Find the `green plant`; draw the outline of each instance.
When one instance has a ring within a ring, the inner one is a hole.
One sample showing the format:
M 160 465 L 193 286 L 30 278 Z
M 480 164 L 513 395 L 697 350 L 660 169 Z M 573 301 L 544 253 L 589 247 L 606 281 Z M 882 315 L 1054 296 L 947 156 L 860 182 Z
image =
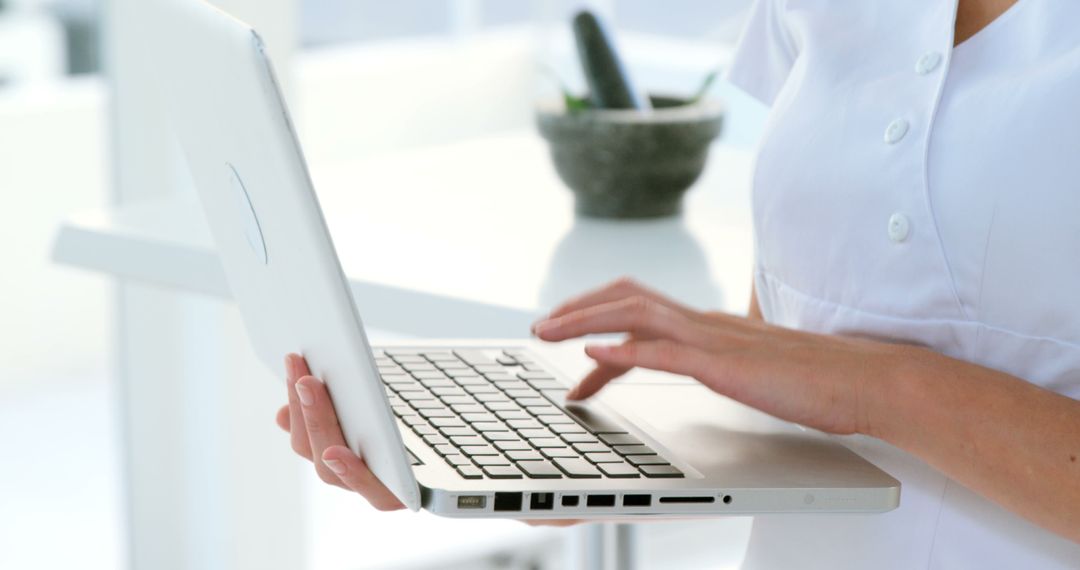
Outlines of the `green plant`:
M 568 113 L 574 113 L 594 108 L 591 102 L 588 98 L 574 95 L 551 67 L 542 64 L 538 66 L 541 72 L 551 80 L 559 90 Z M 687 100 L 687 104 L 696 104 L 703 100 L 708 94 L 721 74 L 721 69 L 715 69 L 707 74 L 693 96 Z

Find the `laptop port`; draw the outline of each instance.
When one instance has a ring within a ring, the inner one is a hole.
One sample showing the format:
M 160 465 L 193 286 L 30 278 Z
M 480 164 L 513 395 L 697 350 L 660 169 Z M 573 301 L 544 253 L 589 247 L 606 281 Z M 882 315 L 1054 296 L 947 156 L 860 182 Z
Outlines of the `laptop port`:
M 611 494 L 606 494 L 604 495 L 588 495 L 586 503 L 588 507 L 615 507 L 615 495 Z
M 564 495 L 561 499 L 561 503 L 563 507 L 578 507 L 580 499 L 578 495 Z
M 523 494 L 520 492 L 495 492 L 493 511 L 500 512 L 521 511 L 523 502 Z
M 715 497 L 709 496 L 676 496 L 672 497 L 661 497 L 658 501 L 662 504 L 682 504 L 697 503 L 706 504 L 715 502 Z
M 623 506 L 628 507 L 647 507 L 651 505 L 651 495 L 645 494 L 629 494 L 623 496 Z
M 530 510 L 552 510 L 554 506 L 554 493 L 532 493 L 530 500 Z
M 731 503 L 733 499 L 730 495 L 724 495 L 722 499 L 723 503 L 726 505 Z
M 458 497 L 457 502 L 457 507 L 460 509 L 483 509 L 486 505 L 486 496 L 480 495 L 463 495 Z

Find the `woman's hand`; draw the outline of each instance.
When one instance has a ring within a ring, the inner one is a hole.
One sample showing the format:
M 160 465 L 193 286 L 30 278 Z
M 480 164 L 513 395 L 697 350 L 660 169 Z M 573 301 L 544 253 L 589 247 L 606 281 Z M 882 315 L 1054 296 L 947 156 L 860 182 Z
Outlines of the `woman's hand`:
M 588 346 L 585 351 L 598 365 L 566 397 L 579 400 L 593 395 L 612 380 L 635 367 L 660 370 L 693 377 L 715 391 L 780 418 L 831 433 L 868 433 L 872 432 L 871 402 L 865 401 L 864 382 L 887 377 L 895 366 L 918 348 L 795 331 L 736 316 L 695 312 L 625 279 L 569 302 L 533 327 L 534 334 L 542 340 L 555 342 L 600 333 L 628 333 L 627 341 L 617 346 Z
M 281 428 L 290 433 L 292 448 L 298 454 L 313 462 L 317 473 L 324 482 L 357 492 L 376 508 L 382 511 L 397 510 L 405 507 L 373 474 L 362 459 L 353 453 L 346 445 L 329 395 L 321 381 L 311 375 L 305 360 L 299 355 L 291 354 L 286 357 L 288 404 L 280 409 L 277 415 L 277 423 Z

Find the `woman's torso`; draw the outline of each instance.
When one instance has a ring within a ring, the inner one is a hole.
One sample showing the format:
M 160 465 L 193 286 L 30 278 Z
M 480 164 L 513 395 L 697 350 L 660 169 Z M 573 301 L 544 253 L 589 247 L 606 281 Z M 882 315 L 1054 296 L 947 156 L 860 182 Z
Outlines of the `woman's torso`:
M 758 4 L 730 76 L 774 107 L 760 151 L 754 185 L 758 297 L 767 320 L 786 326 L 923 344 L 948 355 L 1005 371 L 1071 397 L 1080 398 L 1080 3 L 1069 0 L 1022 0 L 971 39 L 952 50 L 955 0 L 877 0 L 871 3 L 818 0 L 764 0 Z M 850 445 L 903 481 L 901 508 L 880 516 L 762 517 L 756 521 L 747 561 L 748 567 L 899 568 L 945 567 L 1080 568 L 1080 546 L 1046 532 L 984 500 L 904 452 L 868 438 L 846 438 Z

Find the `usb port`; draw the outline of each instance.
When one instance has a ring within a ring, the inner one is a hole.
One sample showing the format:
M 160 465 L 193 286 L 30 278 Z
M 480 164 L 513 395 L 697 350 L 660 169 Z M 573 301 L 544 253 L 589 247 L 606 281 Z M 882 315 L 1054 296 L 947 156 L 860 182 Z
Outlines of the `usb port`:
M 623 506 L 630 507 L 647 507 L 651 505 L 651 496 L 647 494 L 629 494 L 623 496 Z
M 604 495 L 588 495 L 586 503 L 588 507 L 615 507 L 615 495 L 611 494 L 606 494 Z
M 519 492 L 496 492 L 494 500 L 494 511 L 498 512 L 521 511 L 523 500 L 523 494 Z

